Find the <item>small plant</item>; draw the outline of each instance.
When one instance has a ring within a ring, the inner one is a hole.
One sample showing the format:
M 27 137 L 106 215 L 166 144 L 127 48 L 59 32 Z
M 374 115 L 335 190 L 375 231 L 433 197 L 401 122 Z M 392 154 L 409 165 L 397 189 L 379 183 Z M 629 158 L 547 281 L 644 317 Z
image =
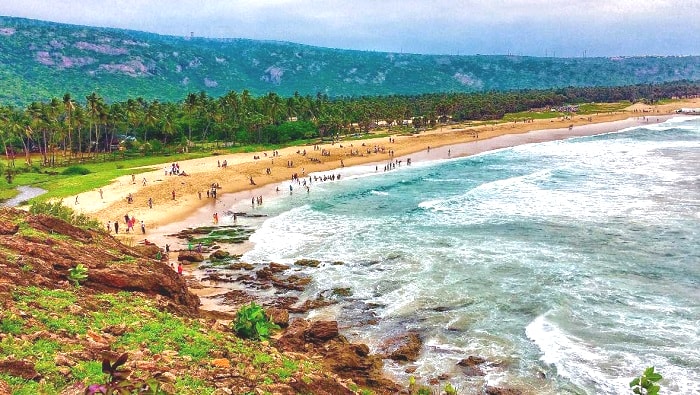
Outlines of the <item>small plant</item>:
M 89 174 L 92 172 L 90 170 L 81 166 L 70 166 L 63 170 L 62 174 L 65 175 L 84 175 Z
M 457 390 L 450 384 L 452 383 L 447 383 L 445 386 L 444 391 L 446 395 L 457 395 Z
M 88 268 L 82 264 L 78 264 L 77 266 L 70 269 L 67 271 L 69 272 L 68 277 L 74 284 L 75 286 L 79 286 L 81 282 L 85 281 L 88 276 Z
M 241 337 L 244 338 L 262 340 L 268 339 L 272 330 L 280 329 L 280 327 L 269 320 L 262 307 L 252 302 L 250 304 L 243 307 L 238 311 L 236 319 L 233 326 L 233 330 Z
M 661 374 L 654 372 L 654 366 L 647 368 L 642 375 L 633 379 L 630 383 L 630 387 L 635 394 L 644 395 L 657 395 L 661 387 L 655 384 L 663 378 Z
M 128 354 L 124 352 L 117 360 L 113 362 L 108 359 L 104 359 L 102 363 L 102 372 L 109 375 L 109 381 L 104 384 L 92 384 L 87 387 L 85 391 L 85 395 L 98 395 L 96 394 L 111 395 L 146 394 L 151 395 L 166 394 L 160 388 L 160 383 L 154 378 L 143 380 L 129 380 L 130 370 L 120 370 L 121 366 L 125 364 L 128 358 Z

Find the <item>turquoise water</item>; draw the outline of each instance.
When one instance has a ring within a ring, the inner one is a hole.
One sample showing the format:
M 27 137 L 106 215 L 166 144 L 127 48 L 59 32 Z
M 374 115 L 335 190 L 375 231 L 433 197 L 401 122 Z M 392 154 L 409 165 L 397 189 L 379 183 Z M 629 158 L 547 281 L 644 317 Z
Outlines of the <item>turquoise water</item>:
M 629 379 L 653 364 L 664 376 L 663 393 L 691 394 L 700 392 L 700 118 L 675 118 L 663 123 L 603 135 L 519 146 L 464 158 L 404 165 L 390 172 L 374 172 L 374 166 L 348 169 L 341 181 L 312 184 L 311 192 L 282 193 L 280 198 L 269 200 L 257 211 L 270 215 L 253 235 L 254 248 L 243 256 L 243 261 L 290 263 L 302 257 L 325 261 L 321 267 L 307 270 L 315 279 L 304 294 L 311 299 L 339 287 L 351 288 L 353 296 L 313 315 L 340 320 L 351 340 L 365 342 L 376 348 L 387 337 L 410 329 L 420 331 L 425 342 L 415 375 L 426 379 L 448 371 L 451 383 L 465 394 L 484 384 L 517 386 L 541 393 L 627 394 Z M 490 362 L 484 377 L 466 377 L 454 364 L 470 355 L 485 356 Z M 388 364 L 387 370 L 406 383 L 405 366 Z M 366 324 L 373 315 L 380 319 L 377 324 Z

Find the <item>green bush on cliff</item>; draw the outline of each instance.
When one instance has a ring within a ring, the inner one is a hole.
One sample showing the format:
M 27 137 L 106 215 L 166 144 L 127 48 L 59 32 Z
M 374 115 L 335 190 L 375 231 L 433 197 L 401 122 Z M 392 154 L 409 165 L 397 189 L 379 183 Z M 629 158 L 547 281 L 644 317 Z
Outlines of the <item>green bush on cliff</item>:
M 49 202 L 35 202 L 30 207 L 29 212 L 32 214 L 43 214 L 52 216 L 58 218 L 78 227 L 93 229 L 102 229 L 102 225 L 97 221 L 83 214 L 76 214 L 74 210 L 61 204 L 61 202 L 57 202 L 53 203 Z
M 242 338 L 262 340 L 268 339 L 272 330 L 280 329 L 279 326 L 269 320 L 262 307 L 252 302 L 250 304 L 243 307 L 238 311 L 236 319 L 233 323 L 233 330 Z

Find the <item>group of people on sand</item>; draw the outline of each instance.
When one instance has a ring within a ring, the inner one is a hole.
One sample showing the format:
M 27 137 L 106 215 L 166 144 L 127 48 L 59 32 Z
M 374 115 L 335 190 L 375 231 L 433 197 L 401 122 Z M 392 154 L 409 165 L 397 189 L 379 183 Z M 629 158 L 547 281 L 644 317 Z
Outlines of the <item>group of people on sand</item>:
M 164 175 L 180 175 L 181 172 L 179 164 L 177 162 L 173 162 L 170 166 L 165 165 L 164 170 Z
M 137 220 L 134 216 L 130 216 L 127 214 L 125 214 L 124 217 L 126 228 L 125 232 L 129 233 L 134 231 L 134 227 L 136 224 Z M 119 227 L 120 221 L 108 221 L 106 225 L 107 231 L 111 233 L 113 227 L 115 234 L 119 234 Z M 146 233 L 145 223 L 142 219 L 140 222 L 140 227 L 143 235 Z

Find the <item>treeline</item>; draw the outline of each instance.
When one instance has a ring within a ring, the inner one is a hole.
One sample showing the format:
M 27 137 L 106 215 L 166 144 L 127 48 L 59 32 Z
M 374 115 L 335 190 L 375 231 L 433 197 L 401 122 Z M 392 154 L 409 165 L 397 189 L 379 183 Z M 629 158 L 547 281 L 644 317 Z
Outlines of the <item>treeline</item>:
M 145 101 L 142 97 L 109 104 L 95 92 L 83 101 L 76 100 L 69 93 L 46 102 L 33 102 L 25 108 L 0 105 L 0 137 L 5 153 L 10 157 L 23 153 L 29 158 L 31 152 L 42 152 L 44 164 L 52 164 L 58 151 L 69 157 L 91 155 L 120 149 L 120 145 L 136 146 L 145 153 L 160 149 L 163 145 L 187 147 L 194 141 L 217 141 L 231 145 L 264 144 L 281 144 L 303 139 L 336 138 L 342 134 L 367 132 L 381 121 L 389 125 L 403 125 L 408 128 L 423 129 L 446 121 L 487 120 L 501 119 L 505 114 L 533 109 L 591 102 L 645 101 L 651 104 L 661 99 L 694 97 L 700 95 L 700 81 L 679 81 L 660 84 L 608 87 L 575 87 L 556 89 L 503 92 L 426 94 L 413 96 L 395 96 L 331 98 L 323 94 L 302 96 L 298 94 L 284 98 L 272 92 L 264 96 L 254 97 L 246 90 L 240 93 L 232 91 L 218 98 L 208 96 L 205 92 L 188 94 L 182 102 Z

